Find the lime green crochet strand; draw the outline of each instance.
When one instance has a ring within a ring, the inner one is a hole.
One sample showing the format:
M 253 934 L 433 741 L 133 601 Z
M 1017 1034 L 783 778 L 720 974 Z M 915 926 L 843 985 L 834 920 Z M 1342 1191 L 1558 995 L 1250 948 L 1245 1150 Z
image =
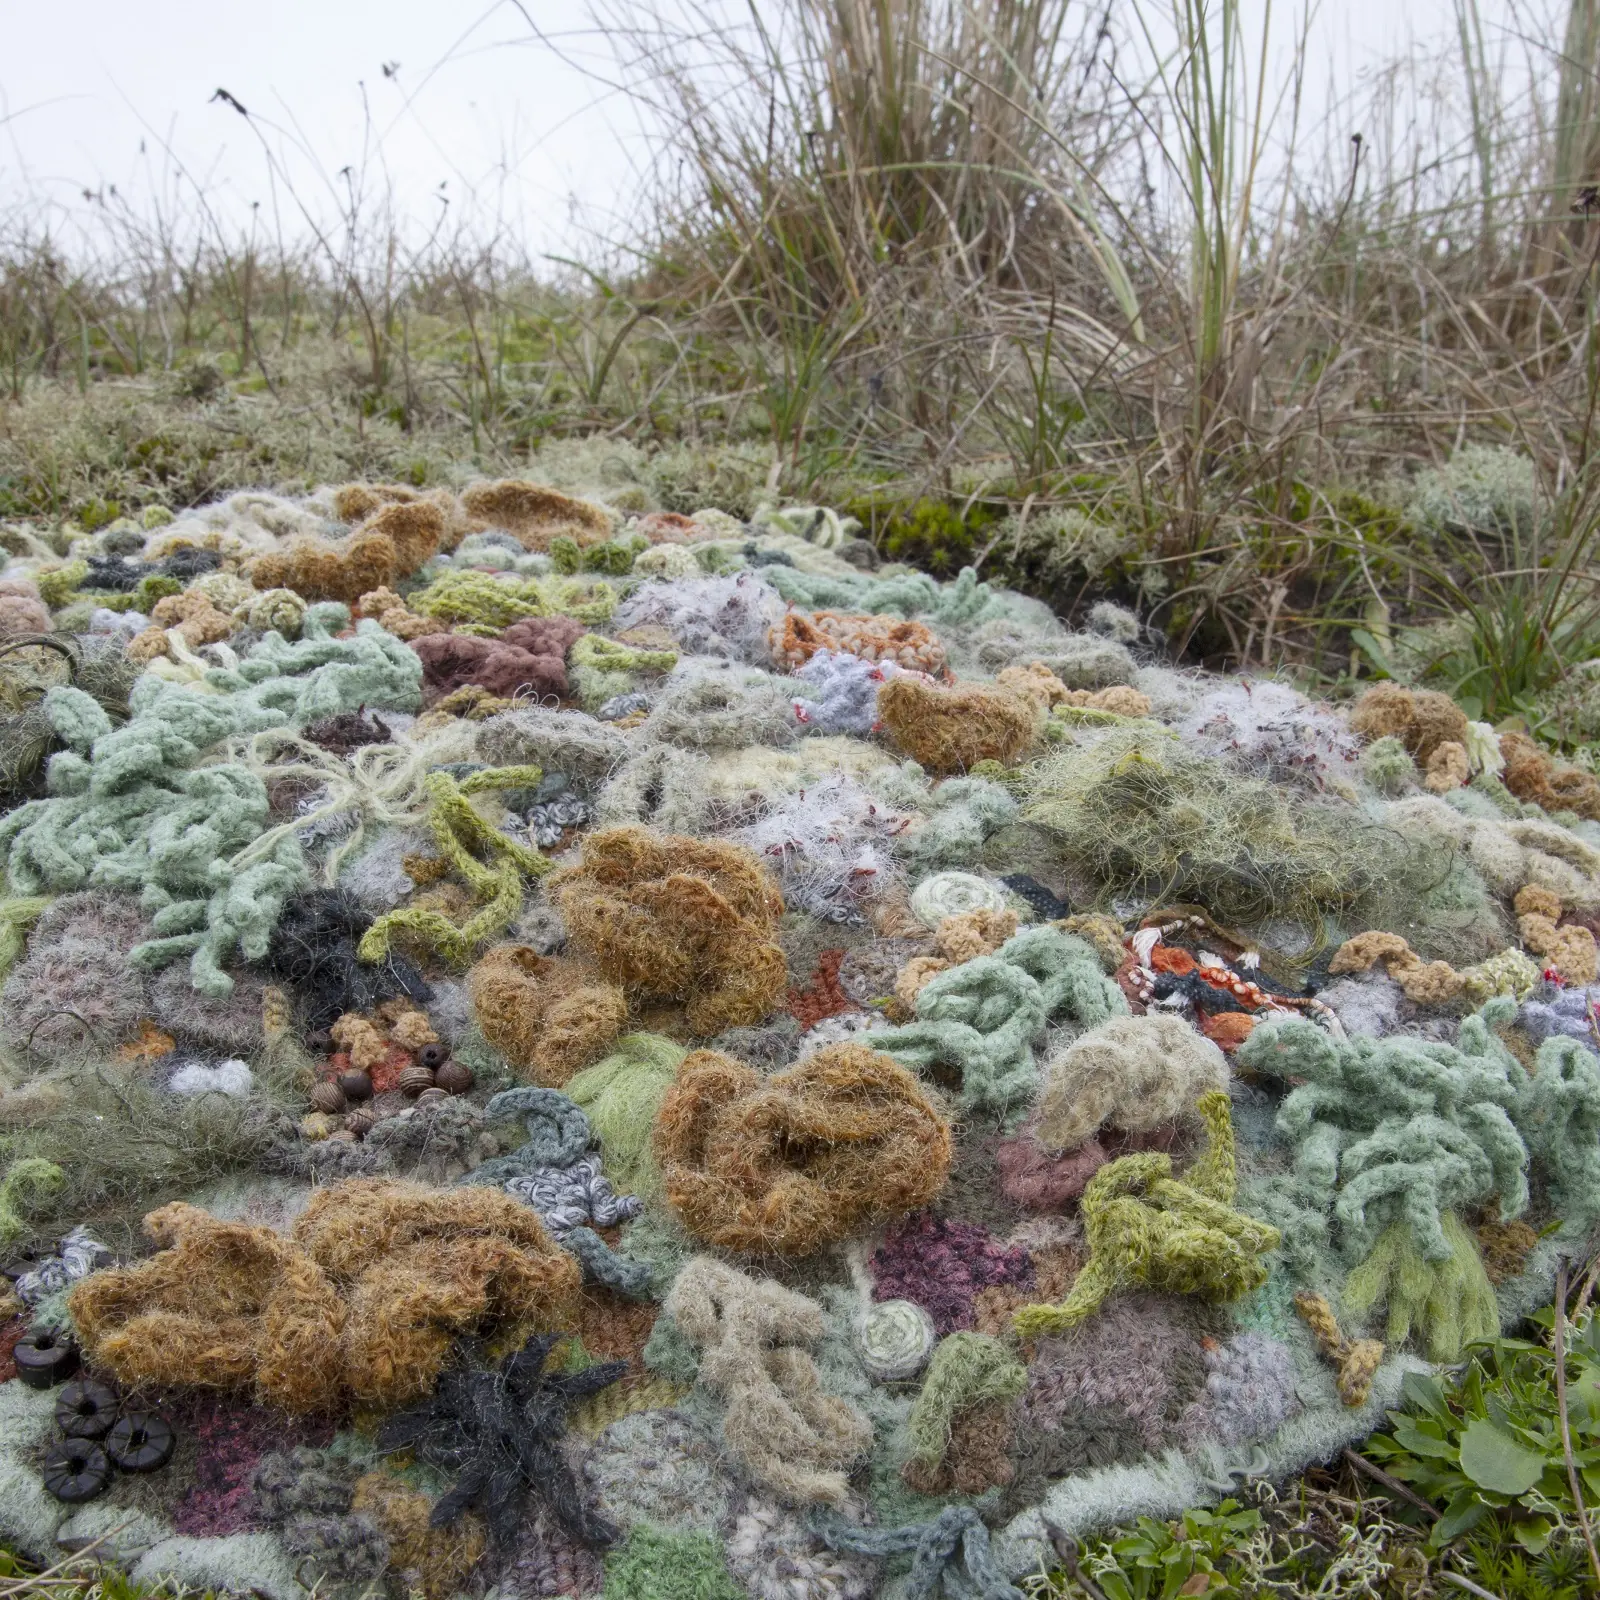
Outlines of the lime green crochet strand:
M 65 1173 L 55 1164 L 40 1157 L 24 1157 L 12 1163 L 0 1181 L 0 1247 L 7 1247 L 31 1231 L 19 1210 L 20 1206 L 47 1198 L 65 1187 Z
M 469 795 L 537 785 L 543 773 L 538 766 L 520 766 L 475 772 L 459 784 L 445 772 L 428 773 L 423 785 L 431 801 L 427 820 L 441 856 L 466 883 L 481 908 L 461 926 L 435 909 L 411 906 L 387 913 L 372 924 L 357 947 L 360 960 L 374 962 L 384 959 L 397 932 L 406 935 L 411 942 L 430 944 L 448 964 L 466 966 L 480 947 L 504 931 L 520 912 L 523 901 L 522 877 L 537 877 L 550 870 L 551 864 L 540 852 L 516 842 L 483 820 L 469 803 Z M 478 860 L 474 850 L 489 857 L 491 865 Z
M 1261 1257 L 1280 1243 L 1279 1231 L 1231 1207 L 1236 1181 L 1234 1138 L 1226 1093 L 1215 1090 L 1201 1097 L 1197 1107 L 1210 1135 L 1210 1146 L 1181 1179 L 1173 1179 L 1171 1157 L 1163 1153 L 1134 1154 L 1107 1164 L 1088 1183 L 1081 1204 L 1090 1256 L 1065 1302 L 1023 1307 L 1013 1321 L 1023 1338 L 1063 1332 L 1086 1320 L 1113 1294 L 1139 1283 L 1170 1293 L 1197 1294 L 1212 1300 L 1233 1300 L 1265 1283 L 1269 1271 Z
M 907 1424 L 912 1460 L 930 1467 L 942 1460 L 949 1446 L 953 1421 L 962 1413 L 980 1405 L 1008 1400 L 1021 1393 L 1027 1382 L 1026 1368 L 999 1339 L 979 1333 L 959 1331 L 945 1337 L 933 1353 L 922 1387 Z

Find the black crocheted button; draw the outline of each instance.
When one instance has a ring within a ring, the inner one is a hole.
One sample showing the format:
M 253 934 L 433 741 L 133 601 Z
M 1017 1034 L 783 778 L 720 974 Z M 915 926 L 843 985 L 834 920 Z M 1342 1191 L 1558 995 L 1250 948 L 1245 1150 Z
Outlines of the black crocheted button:
M 74 1343 L 64 1335 L 40 1329 L 25 1335 L 15 1346 L 13 1356 L 19 1379 L 27 1386 L 37 1389 L 46 1389 L 64 1381 L 76 1372 L 79 1362 L 79 1353 Z
M 106 1385 L 91 1379 L 79 1378 L 65 1385 L 58 1396 L 55 1413 L 56 1424 L 68 1438 L 99 1439 L 110 1430 L 118 1415 L 120 1401 L 114 1391 Z
M 76 1503 L 92 1499 L 105 1491 L 111 1480 L 111 1468 L 106 1451 L 90 1439 L 70 1438 L 51 1449 L 44 1458 L 42 1473 L 43 1485 L 50 1494 L 63 1502 Z
M 128 1412 L 115 1423 L 106 1439 L 106 1452 L 117 1466 L 127 1472 L 139 1473 L 155 1471 L 166 1465 L 175 1450 L 175 1436 L 172 1427 L 164 1418 L 150 1412 Z
M 424 1045 L 417 1051 L 417 1064 L 436 1072 L 449 1058 L 449 1049 L 445 1044 L 436 1042 Z

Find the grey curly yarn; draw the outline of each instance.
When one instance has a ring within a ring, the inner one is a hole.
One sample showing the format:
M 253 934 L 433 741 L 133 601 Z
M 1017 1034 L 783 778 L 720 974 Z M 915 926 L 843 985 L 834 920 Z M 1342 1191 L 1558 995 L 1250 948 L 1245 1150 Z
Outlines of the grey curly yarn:
M 715 1531 L 727 1514 L 732 1486 L 715 1443 L 681 1411 L 668 1409 L 637 1412 L 609 1425 L 599 1435 L 582 1469 L 601 1513 L 626 1529 L 641 1521 L 675 1532 Z

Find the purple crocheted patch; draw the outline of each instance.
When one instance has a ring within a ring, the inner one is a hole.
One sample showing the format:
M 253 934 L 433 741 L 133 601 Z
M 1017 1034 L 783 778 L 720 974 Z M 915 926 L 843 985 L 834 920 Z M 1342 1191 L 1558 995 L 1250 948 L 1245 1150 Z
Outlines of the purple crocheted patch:
M 196 1483 L 178 1504 L 173 1517 L 176 1533 L 189 1536 L 220 1536 L 250 1530 L 257 1525 L 251 1513 L 250 1479 L 261 1458 L 271 1451 L 286 1451 L 300 1445 L 324 1447 L 331 1441 L 334 1431 L 330 1423 L 293 1418 L 267 1408 L 243 1405 L 231 1397 L 196 1393 L 165 1409 L 175 1428 L 189 1431 L 197 1442 Z
M 1027 1253 L 1021 1248 L 1006 1248 L 981 1226 L 937 1217 L 924 1211 L 896 1223 L 870 1261 L 877 1300 L 908 1299 L 926 1308 L 940 1336 L 974 1327 L 974 1300 L 979 1290 L 1000 1284 L 1028 1290 L 1034 1287 L 1033 1269 Z

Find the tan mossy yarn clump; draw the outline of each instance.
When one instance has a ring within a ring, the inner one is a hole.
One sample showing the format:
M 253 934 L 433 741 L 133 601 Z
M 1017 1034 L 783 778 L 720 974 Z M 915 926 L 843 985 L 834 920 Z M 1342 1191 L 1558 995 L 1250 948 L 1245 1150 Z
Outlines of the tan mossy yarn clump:
M 1424 767 L 1437 748 L 1446 742 L 1466 746 L 1468 735 L 1468 717 L 1447 695 L 1434 691 L 1408 689 L 1394 683 L 1381 683 L 1365 691 L 1349 714 L 1349 727 L 1369 743 L 1383 737 L 1398 737 L 1415 762 Z
M 285 549 L 264 554 L 251 562 L 246 573 L 257 589 L 286 588 L 311 601 L 333 600 L 353 604 L 367 593 L 391 587 L 395 582 L 412 574 L 441 548 L 450 525 L 443 507 L 428 501 L 389 504 L 377 511 L 342 543 L 308 538 L 293 538 Z
M 895 746 L 936 777 L 963 773 L 989 759 L 1010 767 L 1025 750 L 1034 735 L 1035 709 L 1028 699 L 1005 690 L 973 685 L 939 687 L 909 676 L 893 678 L 878 691 L 878 716 Z
M 800 668 L 820 650 L 838 651 L 875 663 L 891 661 L 901 667 L 939 677 L 947 665 L 944 645 L 924 623 L 887 616 L 861 616 L 824 610 L 808 615 L 792 611 L 768 634 L 775 661 L 790 671 Z
M 1514 896 L 1513 908 L 1518 917 L 1518 931 L 1524 947 L 1556 968 L 1568 983 L 1590 985 L 1600 977 L 1600 958 L 1593 933 L 1585 927 L 1573 925 L 1558 926 L 1557 921 L 1564 911 L 1560 897 L 1547 889 L 1528 884 Z
M 1466 985 L 1463 976 L 1443 961 L 1423 962 L 1400 935 L 1371 929 L 1352 938 L 1336 950 L 1328 969 L 1332 975 L 1367 971 L 1380 962 L 1410 1000 L 1423 1005 L 1444 1005 L 1464 994 Z
M 682 1267 L 664 1304 L 663 1313 L 700 1352 L 699 1381 L 726 1399 L 721 1435 L 731 1452 L 756 1481 L 788 1503 L 841 1505 L 848 1491 L 846 1470 L 872 1446 L 873 1424 L 846 1402 L 823 1391 L 815 1363 L 803 1347 L 821 1339 L 825 1323 L 816 1303 L 774 1282 L 754 1279 L 713 1258 L 699 1255 Z
M 628 1011 L 622 991 L 579 963 L 558 957 L 543 957 L 526 945 L 502 945 L 491 950 L 468 974 L 467 985 L 479 1026 L 488 1042 L 501 1052 L 514 1070 L 540 1086 L 561 1087 L 580 1070 L 599 1060 L 625 1027 Z
M 127 646 L 128 658 L 141 664 L 172 653 L 167 630 L 175 630 L 191 650 L 228 639 L 234 630 L 234 620 L 228 612 L 219 609 L 208 595 L 192 587 L 180 594 L 166 596 L 157 602 L 151 612 L 152 626 L 139 634 Z
M 1570 811 L 1587 820 L 1600 820 L 1600 780 L 1576 766 L 1559 764 L 1528 735 L 1513 730 L 1499 735 L 1499 750 L 1505 764 L 1502 779 L 1506 787 L 1516 798 L 1536 804 L 1548 812 Z
M 1453 741 L 1447 741 L 1436 746 L 1425 765 L 1424 786 L 1432 793 L 1441 795 L 1467 785 L 1471 775 L 1470 757 L 1465 745 Z
M 254 1392 L 260 1400 L 296 1414 L 338 1411 L 351 1400 L 388 1406 L 412 1399 L 431 1390 L 458 1335 L 472 1332 L 514 1339 L 537 1325 L 552 1326 L 580 1287 L 579 1264 L 554 1242 L 535 1212 L 496 1190 L 479 1187 L 443 1190 L 377 1179 L 355 1179 L 317 1191 L 287 1238 L 267 1228 L 223 1221 L 180 1201 L 149 1214 L 144 1227 L 162 1251 L 135 1266 L 96 1273 L 74 1287 L 69 1304 L 75 1328 L 88 1356 L 125 1384 L 180 1384 Z
M 719 1051 L 696 1051 L 683 1061 L 659 1111 L 653 1140 L 668 1204 L 694 1236 L 720 1249 L 804 1257 L 865 1227 L 930 1203 L 943 1188 L 954 1152 L 950 1125 L 911 1072 L 861 1044 L 830 1045 L 770 1079 Z
M 782 1003 L 788 985 L 785 958 L 774 937 L 784 907 L 780 892 L 750 851 L 729 843 L 654 832 L 640 827 L 617 827 L 592 834 L 583 841 L 580 864 L 556 873 L 548 882 L 548 897 L 560 910 L 573 946 L 591 955 L 603 976 L 638 997 L 684 1001 L 689 1027 L 708 1038 L 730 1027 L 756 1024 Z
M 954 966 L 995 952 L 1018 931 L 1018 917 L 1014 911 L 980 908 L 971 912 L 960 913 L 944 918 L 935 931 L 935 944 L 940 954 L 913 956 L 897 975 L 889 1013 L 891 1020 L 908 1021 L 914 1014 L 915 1000 L 923 987 L 936 976 Z
M 555 537 L 569 536 L 582 548 L 611 538 L 611 518 L 601 507 L 524 480 L 510 479 L 474 484 L 461 494 L 462 509 L 477 525 L 509 532 L 530 551 L 547 551 Z
M 1036 661 L 1025 667 L 1018 665 L 1005 668 L 998 673 L 996 681 L 999 686 L 1028 700 L 1041 713 L 1050 711 L 1059 705 L 1071 708 L 1106 711 L 1115 715 L 1135 718 L 1149 716 L 1151 709 L 1150 697 L 1129 685 L 1116 685 L 1100 690 L 1071 689 L 1042 663 Z
M 1223 1051 L 1178 1017 L 1154 1013 L 1143 1016 L 1115 1017 L 1089 1030 L 1046 1066 L 1037 1133 L 1039 1144 L 1055 1150 L 1075 1150 L 1108 1124 L 1125 1133 L 1144 1133 L 1178 1122 L 1198 1123 L 1196 1108 L 1203 1094 L 1226 1089 L 1231 1074 Z

